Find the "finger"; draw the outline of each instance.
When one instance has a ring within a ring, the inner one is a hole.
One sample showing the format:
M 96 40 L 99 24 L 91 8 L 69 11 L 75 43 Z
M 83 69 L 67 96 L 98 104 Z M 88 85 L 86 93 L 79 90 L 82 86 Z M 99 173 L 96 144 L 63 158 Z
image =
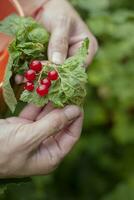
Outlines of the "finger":
M 15 80 L 16 84 L 20 84 L 28 82 L 26 81 L 28 80 L 24 77 L 20 75 L 16 75 L 15 78 Z
M 17 117 L 9 117 L 11 118 L 7 118 L 4 120 L 0 120 L 0 125 L 1 125 L 8 124 L 6 125 L 11 124 L 23 124 L 32 123 L 32 121 L 24 119 Z
M 94 58 L 94 57 L 97 52 L 98 48 L 98 43 L 96 39 L 93 35 L 90 35 L 89 38 L 90 43 L 89 44 L 89 52 L 87 58 L 86 64 L 89 65 L 91 64 Z
M 65 16 L 66 17 L 62 16 L 58 21 L 56 27 L 52 30 L 52 34 L 50 40 L 48 50 L 48 54 L 49 60 L 56 64 L 62 64 L 66 58 L 68 53 L 68 44 L 70 29 L 71 24 L 70 19 L 69 19 Z
M 47 139 L 45 141 L 40 147 L 40 151 L 36 154 L 32 156 L 32 157 L 29 161 L 28 168 L 31 174 L 44 174 L 47 172 L 48 173 L 55 169 L 59 163 L 63 158 L 72 148 L 78 139 L 79 139 L 82 127 L 83 116 L 81 114 L 80 117 L 77 118 L 70 127 L 69 129 L 70 130 L 65 133 L 60 133 L 56 136 L 54 137 L 50 137 Z
M 15 78 L 15 80 L 16 84 L 20 84 L 24 82 L 24 77 L 20 75 L 16 75 Z
M 9 123 L 4 119 L 0 119 L 0 125 L 3 125 Z
M 68 56 L 72 56 L 75 55 L 78 50 L 81 46 L 83 41 L 85 38 L 89 38 L 89 49 L 88 53 L 89 52 L 87 57 L 86 62 L 87 65 L 91 64 L 92 61 L 98 49 L 98 44 L 96 39 L 92 33 L 90 31 L 86 25 L 81 21 L 79 24 L 77 29 L 74 35 L 74 36 L 71 37 L 69 41 L 70 46 L 69 51 L 69 52 Z
M 36 106 L 32 104 L 28 104 L 21 112 L 19 116 L 21 118 L 32 121 L 36 121 L 35 120 L 39 114 L 41 112 L 42 108 L 36 107 Z
M 62 131 L 52 137 L 49 138 L 42 143 L 43 146 L 47 148 L 48 152 L 49 152 L 50 160 L 52 159 L 55 160 L 56 163 L 59 163 L 62 158 L 71 150 L 74 145 L 78 140 L 80 136 L 82 128 L 83 119 L 83 115 L 81 112 L 81 115 L 72 122 L 71 125 L 66 128 Z
M 28 125 L 26 125 L 23 127 L 24 133 L 27 137 L 26 138 L 26 142 L 28 145 L 28 149 L 31 145 L 32 149 L 38 147 L 38 145 L 42 143 L 45 139 L 54 134 L 55 134 L 61 130 L 69 124 L 69 122 L 73 120 L 78 117 L 81 113 L 81 111 L 79 107 L 75 106 L 68 106 L 63 109 L 58 109 L 51 112 L 40 120 Z M 28 132 L 32 134 L 27 134 Z
M 30 120 L 25 119 L 17 117 L 12 117 L 8 118 L 5 120 L 7 123 L 16 124 L 20 123 L 23 124 L 32 123 L 32 121 Z
M 81 47 L 82 43 L 83 40 L 79 41 L 78 41 L 72 45 L 70 45 L 69 52 L 68 53 L 68 57 L 70 57 L 76 54 L 77 53 L 79 48 Z
M 66 129 L 64 133 L 60 133 L 55 136 L 54 137 L 57 143 L 58 148 L 59 146 L 61 157 L 60 155 L 61 160 L 65 155 L 67 155 L 70 150 L 71 150 L 74 145 L 78 140 L 81 134 L 83 121 L 83 114 L 82 114 Z
M 39 120 L 49 113 L 55 109 L 52 103 L 50 101 L 42 110 L 38 116 L 37 116 L 36 120 Z

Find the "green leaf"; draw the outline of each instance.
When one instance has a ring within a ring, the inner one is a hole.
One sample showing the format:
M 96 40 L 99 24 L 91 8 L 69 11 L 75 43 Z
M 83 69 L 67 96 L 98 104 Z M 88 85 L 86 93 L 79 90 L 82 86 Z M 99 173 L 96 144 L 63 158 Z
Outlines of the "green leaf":
M 0 21 L 0 32 L 3 32 L 9 35 L 13 36 L 17 34 L 18 32 L 22 33 L 26 31 L 27 29 L 29 33 L 32 29 L 42 26 L 40 25 L 36 22 L 36 21 L 29 17 L 28 18 L 22 17 L 17 16 L 19 15 L 14 14 L 12 15 L 11 15 L 7 17 L 2 21 Z
M 46 97 L 41 97 L 35 92 L 37 91 L 31 92 L 25 90 L 21 95 L 20 100 L 27 103 L 32 103 L 39 107 L 41 107 L 48 103 L 48 98 Z
M 0 21 L 0 32 L 2 32 L 12 36 L 13 35 L 15 35 L 18 30 L 18 28 L 20 25 L 20 17 L 18 17 L 18 16 L 14 14 L 15 15 L 12 15 L 6 18 L 2 21 Z
M 39 43 L 35 42 L 37 43 L 29 42 L 24 42 L 26 43 L 21 43 L 16 46 L 16 49 L 21 52 L 22 52 L 26 55 L 31 56 L 31 58 L 39 55 L 40 54 L 44 53 L 45 55 L 45 48 L 43 44 Z
M 14 112 L 17 104 L 17 102 L 14 92 L 10 83 L 10 80 L 12 76 L 12 70 L 13 60 L 11 56 L 10 56 L 7 67 L 4 80 L 3 87 L 3 93 L 4 99 L 6 103 L 9 107 L 12 112 Z
M 49 39 L 49 35 L 47 31 L 43 28 L 41 27 L 42 28 L 37 28 L 33 29 L 30 33 L 29 31 L 28 38 L 29 40 L 33 42 L 36 42 L 44 44 L 48 43 Z

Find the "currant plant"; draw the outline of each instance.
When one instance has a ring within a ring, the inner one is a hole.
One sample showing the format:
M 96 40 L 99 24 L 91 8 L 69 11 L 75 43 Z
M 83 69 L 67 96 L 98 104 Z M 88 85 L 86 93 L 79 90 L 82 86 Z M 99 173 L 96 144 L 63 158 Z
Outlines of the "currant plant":
M 12 87 L 11 80 L 16 74 L 20 74 L 24 76 L 27 81 L 20 97 L 21 101 L 34 104 L 37 106 L 43 106 L 50 101 L 57 107 L 62 107 L 69 104 L 74 104 L 82 106 L 86 93 L 87 74 L 86 74 L 84 66 L 86 58 L 88 53 L 89 45 L 89 39 L 85 38 L 81 47 L 75 55 L 67 59 L 63 64 L 58 66 L 53 63 L 49 62 L 47 56 L 47 50 L 49 39 L 49 34 L 42 25 L 39 24 L 31 18 L 18 17 L 17 15 L 12 15 L 7 17 L 4 21 L 0 22 L 0 31 L 10 35 L 15 36 L 9 47 L 9 60 L 6 71 L 3 87 L 3 93 L 5 101 L 13 113 L 17 105 L 17 101 Z M 43 65 L 41 60 L 45 61 Z

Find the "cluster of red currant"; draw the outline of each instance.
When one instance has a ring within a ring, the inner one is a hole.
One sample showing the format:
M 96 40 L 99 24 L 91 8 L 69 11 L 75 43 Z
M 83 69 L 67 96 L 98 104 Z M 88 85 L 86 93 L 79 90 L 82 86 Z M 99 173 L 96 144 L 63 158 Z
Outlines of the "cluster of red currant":
M 24 89 L 28 91 L 33 91 L 35 89 L 34 82 L 36 78 L 36 75 L 42 70 L 43 66 L 41 62 L 37 60 L 35 60 L 31 62 L 29 66 L 29 70 L 25 73 L 25 77 L 27 81 L 25 86 Z M 40 82 L 36 89 L 37 94 L 42 97 L 48 94 L 50 86 L 51 86 L 51 81 L 53 81 L 58 79 L 58 72 L 55 70 L 51 71 L 49 71 L 47 77 L 41 80 L 40 81 Z

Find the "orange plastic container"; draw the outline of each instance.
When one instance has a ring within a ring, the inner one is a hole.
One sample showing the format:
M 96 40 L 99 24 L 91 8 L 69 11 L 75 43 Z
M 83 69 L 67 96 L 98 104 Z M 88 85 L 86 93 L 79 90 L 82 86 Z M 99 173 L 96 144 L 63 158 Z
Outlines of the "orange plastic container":
M 2 93 L 2 85 L 5 71 L 8 60 L 8 51 L 6 50 L 4 50 L 3 53 L 0 54 L 0 116 L 3 116 L 3 113 L 7 112 L 6 111 L 6 105 L 5 105 Z
M 23 11 L 20 6 L 17 0 L 0 0 L 0 20 L 2 20 L 9 15 L 13 13 L 16 13 L 21 16 L 24 16 Z M 0 88 L 2 87 L 2 83 L 4 76 L 5 70 L 8 60 L 8 54 L 7 47 L 9 42 L 11 38 L 10 38 L 5 35 L 1 33 L 0 34 L 0 46 L 1 44 L 0 49 Z
M 2 88 L 4 76 L 9 55 L 7 50 L 8 44 L 11 39 L 7 36 L 1 33 L 0 34 L 0 114 L 4 112 L 5 112 L 4 100 L 3 99 L 2 92 Z M 21 16 L 24 16 L 23 10 L 22 10 L 20 5 L 19 4 L 17 0 L 0 0 L 0 20 L 2 20 L 9 15 L 13 13 L 16 13 Z
M 8 60 L 9 55 L 8 57 L 8 51 L 6 49 L 3 51 L 4 52 L 0 54 L 0 89 L 2 86 L 3 79 L 5 72 L 5 70 Z

